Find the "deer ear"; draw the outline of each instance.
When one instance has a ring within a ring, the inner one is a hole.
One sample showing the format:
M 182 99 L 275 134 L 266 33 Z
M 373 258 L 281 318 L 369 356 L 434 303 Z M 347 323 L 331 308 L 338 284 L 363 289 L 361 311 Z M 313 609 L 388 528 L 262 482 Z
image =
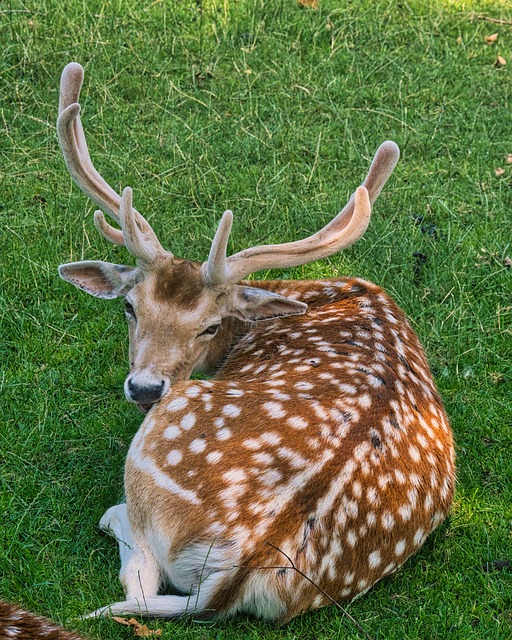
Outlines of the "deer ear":
M 269 291 L 252 287 L 236 286 L 234 289 L 234 295 L 232 299 L 232 307 L 228 312 L 228 314 L 239 318 L 245 321 L 255 321 L 273 318 L 304 314 L 307 309 L 307 304 L 288 298 L 282 296 Z
M 138 281 L 140 273 L 139 268 L 120 265 L 99 261 L 84 261 L 59 265 L 59 273 L 62 278 L 84 291 L 96 297 L 110 299 L 126 295 Z

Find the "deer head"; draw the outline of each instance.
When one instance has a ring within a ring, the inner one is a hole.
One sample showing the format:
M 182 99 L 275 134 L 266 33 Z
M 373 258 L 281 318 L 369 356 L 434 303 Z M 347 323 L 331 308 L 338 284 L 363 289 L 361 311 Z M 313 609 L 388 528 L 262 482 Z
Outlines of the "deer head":
M 227 257 L 227 245 L 233 218 L 231 211 L 226 211 L 221 219 L 207 260 L 203 264 L 177 257 L 163 248 L 150 225 L 132 205 L 132 190 L 126 186 L 121 196 L 110 187 L 94 167 L 90 158 L 80 117 L 79 95 L 83 80 L 83 69 L 78 63 L 69 63 L 62 72 L 57 130 L 66 165 L 75 182 L 120 228 L 113 226 L 98 209 L 94 215 L 95 226 L 102 236 L 114 244 L 124 246 L 136 260 L 135 267 L 98 261 L 84 261 L 61 265 L 58 270 L 62 278 L 94 296 L 104 298 L 124 297 L 130 344 L 130 371 L 124 386 L 127 399 L 146 411 L 177 382 L 189 378 L 192 372 L 208 372 L 215 368 L 232 345 L 235 325 L 279 317 L 305 314 L 307 304 L 239 282 L 252 273 L 262 269 L 289 268 L 329 256 L 352 244 L 362 236 L 369 224 L 371 207 L 397 163 L 400 151 L 393 142 L 384 142 L 378 149 L 363 185 L 357 189 L 341 212 L 321 230 L 306 239 L 283 244 L 252 247 Z

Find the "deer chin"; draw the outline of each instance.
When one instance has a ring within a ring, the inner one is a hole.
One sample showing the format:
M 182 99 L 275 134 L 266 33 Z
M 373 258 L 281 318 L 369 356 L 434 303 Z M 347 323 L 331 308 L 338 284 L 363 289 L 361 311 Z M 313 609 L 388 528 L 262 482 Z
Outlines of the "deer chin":
M 149 411 L 156 403 L 152 403 L 154 404 L 138 404 L 136 405 L 140 411 L 144 414 L 147 414 Z

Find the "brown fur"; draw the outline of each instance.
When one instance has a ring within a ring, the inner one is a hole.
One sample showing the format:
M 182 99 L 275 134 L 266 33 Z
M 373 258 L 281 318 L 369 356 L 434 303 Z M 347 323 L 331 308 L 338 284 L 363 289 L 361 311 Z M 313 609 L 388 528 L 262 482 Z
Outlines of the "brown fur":
M 7 602 L 0 601 L 0 640 L 83 640 L 82 637 L 73 632 L 67 631 L 63 628 L 47 619 L 34 614 Z
M 182 306 L 186 308 L 194 308 L 197 300 L 204 289 L 204 281 L 200 272 L 200 264 L 186 260 L 180 261 L 174 259 L 170 259 L 160 264 L 155 268 L 154 275 L 154 298 L 158 303 L 171 304 Z

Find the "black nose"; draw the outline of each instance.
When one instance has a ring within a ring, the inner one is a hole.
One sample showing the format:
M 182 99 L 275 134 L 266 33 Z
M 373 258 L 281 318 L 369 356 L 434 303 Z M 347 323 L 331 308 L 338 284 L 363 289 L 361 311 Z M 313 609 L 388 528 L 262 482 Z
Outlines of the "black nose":
M 157 385 L 139 386 L 130 379 L 128 382 L 128 390 L 131 399 L 138 404 L 146 405 L 155 403 L 161 398 L 164 388 L 164 381 Z

